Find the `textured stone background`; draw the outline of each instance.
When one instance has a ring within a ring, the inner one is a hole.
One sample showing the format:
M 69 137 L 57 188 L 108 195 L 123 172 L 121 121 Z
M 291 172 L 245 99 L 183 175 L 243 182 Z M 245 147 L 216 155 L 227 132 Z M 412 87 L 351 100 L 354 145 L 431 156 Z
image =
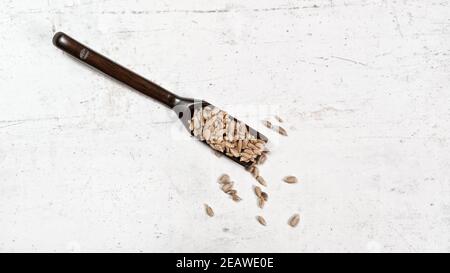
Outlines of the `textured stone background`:
M 450 7 L 448 1 L 271 0 L 100 1 L 88 0 L 58 1 L 53 0 L 15 1 L 1 1 L 0 25 L 0 251 L 243 251 L 301 252 L 309 251 L 450 251 Z M 261 119 L 276 113 L 285 118 L 289 137 L 281 138 L 264 130 L 273 141 L 273 153 L 261 171 L 269 184 L 270 200 L 263 212 L 258 210 L 251 188 L 254 182 L 248 174 L 231 162 L 214 156 L 202 145 L 186 137 L 173 114 L 162 106 L 76 62 L 51 45 L 51 38 L 56 31 L 64 31 L 100 52 L 181 95 L 206 99 L 255 126 Z M 227 199 L 214 180 L 223 172 L 230 173 L 244 200 L 237 204 Z M 301 223 L 295 230 L 287 226 L 287 218 L 295 212 L 301 213 Z M 281 177 L 292 173 L 302 181 L 296 185 L 282 184 Z M 203 210 L 205 201 L 215 209 L 216 217 L 208 219 Z M 259 226 L 254 217 L 260 213 L 267 218 L 268 227 Z

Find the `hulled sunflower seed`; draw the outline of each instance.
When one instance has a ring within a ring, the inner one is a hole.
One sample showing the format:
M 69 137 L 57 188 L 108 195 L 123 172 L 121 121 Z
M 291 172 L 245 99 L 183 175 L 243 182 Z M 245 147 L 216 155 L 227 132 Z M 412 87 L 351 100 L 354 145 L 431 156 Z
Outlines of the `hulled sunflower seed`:
M 272 123 L 270 121 L 264 120 L 263 122 L 264 126 L 265 126 L 270 129 L 272 128 Z
M 265 147 L 263 143 L 260 143 L 258 142 L 253 145 L 257 147 L 255 149 L 260 151 L 264 150 Z
M 211 134 L 210 130 L 206 129 L 207 130 L 203 130 L 203 134 L 202 134 L 204 139 L 206 140 L 210 140 Z
M 246 148 L 248 149 L 245 149 L 243 153 L 248 154 L 250 156 L 252 156 L 254 154 L 254 150 L 250 148 Z M 250 143 L 247 145 L 249 146 L 252 144 Z
M 245 138 L 242 143 L 242 149 L 243 149 L 247 148 L 248 142 L 247 138 L 246 140 Z
M 258 146 L 256 146 L 256 143 L 254 144 L 250 142 L 250 143 L 247 144 L 247 146 L 250 150 L 251 153 L 255 152 L 252 150 L 259 150 Z
M 284 121 L 277 115 L 276 115 L 274 116 L 277 121 L 281 123 Z
M 287 132 L 283 127 L 279 126 L 278 127 L 276 131 L 280 134 L 284 136 L 287 136 Z
M 219 178 L 219 183 L 224 184 L 224 182 L 229 182 L 230 180 L 230 176 L 227 174 L 222 174 Z
M 242 144 L 243 144 L 242 140 L 239 140 L 237 144 L 237 147 L 238 153 L 241 153 L 242 149 Z
M 214 216 L 214 212 L 213 210 L 209 205 L 205 204 L 205 210 L 208 216 L 212 217 Z
M 261 198 L 265 201 L 267 202 L 268 200 L 268 194 L 265 192 L 261 192 Z
M 259 186 L 255 186 L 254 189 L 254 191 L 257 197 L 261 197 L 261 192 L 262 194 L 261 188 Z
M 266 222 L 264 218 L 261 216 L 257 216 L 257 218 L 256 216 L 257 220 L 261 225 L 266 226 Z
M 222 187 L 222 191 L 226 193 L 228 193 L 231 189 L 232 191 L 233 184 L 231 181 L 230 183 L 224 184 Z
M 292 227 L 296 227 L 298 225 L 300 218 L 299 214 L 294 214 L 289 220 L 288 224 Z
M 265 153 L 262 153 L 259 157 L 257 161 L 257 164 L 260 165 L 264 164 L 265 160 L 266 162 L 267 157 Z
M 267 184 L 263 177 L 259 176 L 257 176 L 256 179 L 261 185 L 266 186 L 267 186 Z
M 255 165 L 254 167 L 251 171 L 251 173 L 254 177 L 258 177 L 259 175 L 259 170 Z
M 242 200 L 237 194 L 233 194 L 235 195 L 232 195 L 232 200 L 238 202 L 238 201 Z
M 285 176 L 287 177 L 283 177 L 285 178 L 283 179 L 286 183 L 293 184 L 298 182 L 298 179 L 294 176 Z
M 247 162 L 250 160 L 250 157 L 241 156 L 240 161 Z
M 258 200 L 258 207 L 262 209 L 264 208 L 265 202 L 263 198 L 261 196 Z
M 230 151 L 232 155 L 232 156 L 237 157 L 241 156 L 240 155 L 240 154 L 236 149 L 232 148 L 231 147 Z

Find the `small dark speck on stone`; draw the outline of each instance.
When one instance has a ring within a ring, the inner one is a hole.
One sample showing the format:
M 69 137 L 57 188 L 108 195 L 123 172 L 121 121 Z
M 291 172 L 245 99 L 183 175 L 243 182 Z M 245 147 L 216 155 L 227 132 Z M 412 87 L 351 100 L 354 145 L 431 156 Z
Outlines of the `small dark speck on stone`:
M 229 230 L 229 228 L 223 228 L 223 230 L 222 228 L 223 232 L 228 232 Z

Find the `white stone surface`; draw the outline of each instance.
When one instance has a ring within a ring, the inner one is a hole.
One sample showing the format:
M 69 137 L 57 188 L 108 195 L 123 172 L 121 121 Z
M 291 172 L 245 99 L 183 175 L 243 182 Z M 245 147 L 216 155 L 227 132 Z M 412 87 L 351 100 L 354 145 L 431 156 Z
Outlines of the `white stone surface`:
M 1 1 L 0 21 L 0 251 L 77 251 L 210 252 L 426 251 L 450 252 L 450 9 L 448 1 L 266 0 L 104 1 L 84 0 L 62 1 L 50 0 L 18 1 Z M 171 111 L 73 60 L 52 45 L 51 39 L 55 31 L 63 31 L 113 59 L 181 95 L 206 99 L 255 126 L 260 119 L 276 113 L 284 118 L 289 137 L 281 138 L 261 128 L 273 141 L 273 153 L 261 171 L 268 182 L 269 201 L 262 213 L 257 207 L 251 188 L 255 181 L 238 166 L 223 158 L 217 158 L 204 146 L 188 138 Z M 230 173 L 244 200 L 236 205 L 217 188 L 216 178 L 223 172 Z M 287 226 L 287 218 L 296 212 L 301 214 L 301 223 L 295 230 Z M 302 181 L 296 185 L 282 184 L 281 177 L 292 173 Z M 215 208 L 216 217 L 210 219 L 204 213 L 203 202 Z M 269 225 L 263 228 L 254 220 L 257 214 L 264 215 Z

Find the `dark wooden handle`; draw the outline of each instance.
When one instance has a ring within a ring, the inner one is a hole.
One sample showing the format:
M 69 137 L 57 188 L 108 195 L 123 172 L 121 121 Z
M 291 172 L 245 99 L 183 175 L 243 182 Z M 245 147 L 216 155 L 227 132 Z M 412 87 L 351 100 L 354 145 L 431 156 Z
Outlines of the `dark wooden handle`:
M 62 32 L 57 32 L 53 38 L 53 44 L 60 49 L 68 53 L 79 60 L 99 70 L 117 80 L 148 96 L 149 96 L 171 108 L 173 108 L 177 97 L 176 95 L 168 91 L 156 84 L 129 70 L 114 62 L 89 48 Z

